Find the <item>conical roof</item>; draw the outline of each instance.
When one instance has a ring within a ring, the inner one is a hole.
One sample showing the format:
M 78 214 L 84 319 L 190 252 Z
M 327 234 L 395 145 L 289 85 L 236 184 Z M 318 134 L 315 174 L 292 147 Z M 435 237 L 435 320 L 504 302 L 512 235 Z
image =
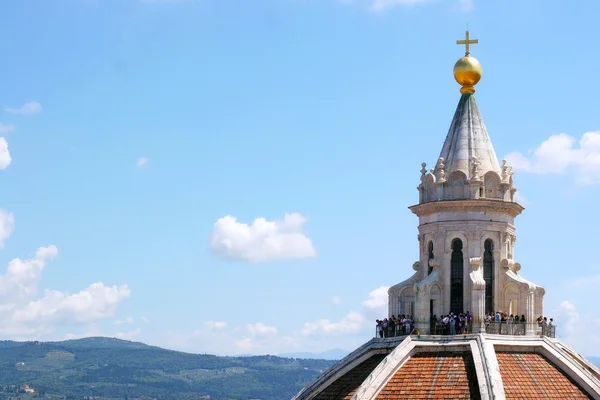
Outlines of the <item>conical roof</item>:
M 444 168 L 446 175 L 456 171 L 462 171 L 467 177 L 471 177 L 472 163 L 475 157 L 478 163 L 478 169 L 481 174 L 491 171 L 501 174 L 501 169 L 493 146 L 476 102 L 473 93 L 463 93 L 459 102 L 441 152 L 439 157 L 443 159 Z

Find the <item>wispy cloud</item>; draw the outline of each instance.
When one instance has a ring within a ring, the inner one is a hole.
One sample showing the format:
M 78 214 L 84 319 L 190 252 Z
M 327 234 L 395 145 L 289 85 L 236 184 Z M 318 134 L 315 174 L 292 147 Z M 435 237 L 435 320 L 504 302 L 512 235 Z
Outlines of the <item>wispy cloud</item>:
M 6 107 L 4 111 L 15 114 L 28 115 L 35 114 L 41 112 L 42 108 L 41 104 L 36 101 L 25 102 L 22 106 L 16 108 L 10 107 Z
M 574 137 L 563 133 L 551 136 L 540 144 L 537 148 L 531 151 L 526 155 L 520 152 L 514 152 L 506 155 L 507 161 L 512 165 L 514 169 L 537 174 L 564 174 L 568 172 L 572 172 L 574 179 L 577 183 L 585 185 L 600 184 L 600 131 L 586 132 L 579 141 Z
M 146 165 L 148 162 L 149 161 L 148 158 L 144 157 L 141 157 L 137 160 L 136 164 L 138 168 L 140 168 Z
M 448 0 L 444 1 L 436 0 L 368 0 L 369 8 L 373 11 L 380 12 L 399 7 L 410 7 L 428 3 L 441 2 L 448 4 L 461 12 L 471 12 L 474 8 L 474 0 Z M 346 3 L 359 2 L 359 0 L 336 0 L 339 2 Z
M 399 6 L 409 6 L 424 3 L 431 1 L 432 0 L 371 0 L 371 8 L 376 11 L 380 11 L 391 8 Z
M 8 125 L 1 122 L 0 123 L 0 134 L 10 133 L 14 131 L 15 129 L 14 125 L 10 124 L 8 124 Z

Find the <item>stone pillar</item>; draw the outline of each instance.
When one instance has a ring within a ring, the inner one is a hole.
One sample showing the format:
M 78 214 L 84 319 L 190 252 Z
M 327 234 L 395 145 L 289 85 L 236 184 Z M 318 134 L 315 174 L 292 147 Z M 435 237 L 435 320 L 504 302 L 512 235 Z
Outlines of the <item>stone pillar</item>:
M 485 281 L 483 278 L 483 272 L 481 267 L 482 259 L 481 257 L 471 257 L 469 260 L 469 275 L 471 283 L 471 313 L 473 320 L 472 332 L 475 333 L 485 332 L 484 320 L 485 314 Z
M 415 296 L 415 315 L 413 316 L 416 328 L 419 329 L 420 334 L 430 334 L 430 285 L 426 284 L 424 285 L 418 284 L 414 284 Z
M 526 331 L 526 335 L 534 336 L 537 330 L 535 311 L 535 297 L 534 290 L 530 288 L 528 284 L 524 284 L 521 291 L 522 295 L 525 294 L 526 298 L 526 319 L 527 326 Z
M 390 291 L 388 291 L 388 316 L 394 315 L 398 315 L 398 299 L 400 298 Z
M 473 319 L 472 326 L 472 333 L 485 333 L 485 323 L 484 319 L 485 315 L 485 289 L 477 289 L 472 291 L 472 307 L 471 314 Z
M 448 249 L 444 251 L 442 265 L 441 270 L 442 268 L 444 272 L 442 277 L 443 287 L 443 303 L 442 314 L 447 314 L 450 312 L 451 296 L 451 287 L 450 278 L 451 276 L 450 272 L 451 256 L 452 250 Z

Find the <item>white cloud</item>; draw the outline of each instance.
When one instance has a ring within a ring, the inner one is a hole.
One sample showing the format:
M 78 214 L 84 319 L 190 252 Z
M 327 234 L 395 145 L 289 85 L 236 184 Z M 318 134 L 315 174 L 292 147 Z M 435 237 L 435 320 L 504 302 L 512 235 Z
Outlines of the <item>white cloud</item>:
M 390 9 L 396 7 L 405 7 L 414 6 L 427 3 L 432 3 L 436 0 L 369 0 L 371 10 L 376 11 L 382 11 Z M 456 4 L 458 10 L 462 12 L 471 12 L 474 8 L 474 0 L 454 0 L 450 3 Z M 337 0 L 346 3 L 354 1 L 352 0 Z
M 146 317 L 148 316 L 143 316 L 139 319 L 143 322 L 147 324 L 150 324 L 150 318 Z
M 37 113 L 41 111 L 42 107 L 40 103 L 36 101 L 32 101 L 24 103 L 21 107 L 16 108 L 6 107 L 4 111 L 15 114 L 29 115 Z
M 205 327 L 213 331 L 217 330 L 221 330 L 227 327 L 228 323 L 224 321 L 206 321 L 204 324 Z
M 144 157 L 141 157 L 137 160 L 136 164 L 138 168 L 140 168 L 146 165 L 148 162 L 149 161 L 148 158 Z
M 530 152 L 527 156 L 519 152 L 513 152 L 506 156 L 507 161 L 517 170 L 540 174 L 563 174 L 567 172 L 573 172 L 576 183 L 583 184 L 600 184 L 600 131 L 586 132 L 578 142 L 576 138 L 563 133 L 551 136 L 540 144 L 537 148 Z
M 14 229 L 14 215 L 11 213 L 4 210 L 0 209 L 0 248 L 4 248 L 4 242 L 12 233 Z
M 306 322 L 300 333 L 300 334 L 304 336 L 324 334 L 326 335 L 330 334 L 351 333 L 358 331 L 364 326 L 365 318 L 362 313 L 351 311 L 338 322 L 332 322 L 328 319 L 320 319 L 313 322 Z
M 259 323 L 249 324 L 247 326 L 248 331 L 254 336 L 264 336 L 277 334 L 277 329 L 274 327 L 265 325 L 265 324 L 258 322 Z
M 336 334 L 344 334 L 346 335 L 355 333 L 361 330 L 367 326 L 367 322 L 372 318 L 380 318 L 387 313 L 388 299 L 388 292 L 389 286 L 382 286 L 369 293 L 367 299 L 361 303 L 362 309 L 359 311 L 350 311 L 339 322 L 332 322 L 330 319 L 324 318 L 309 322 L 306 322 L 300 332 L 300 336 L 314 336 Z
M 57 247 L 52 245 L 47 247 L 40 247 L 33 258 L 24 260 L 17 258 L 10 261 L 4 275 L 0 275 L 0 300 L 3 304 L 0 308 L 0 319 L 2 323 L 0 333 L 13 339 L 28 340 L 35 338 L 40 340 L 53 332 L 59 325 L 82 324 L 92 325 L 100 320 L 114 316 L 115 312 L 122 301 L 130 295 L 129 288 L 125 285 L 120 287 L 114 286 L 106 286 L 102 283 L 95 283 L 80 292 L 72 294 L 54 290 L 45 290 L 42 298 L 36 298 L 38 284 L 49 260 L 53 259 L 58 253 Z M 127 323 L 133 321 L 130 317 L 117 323 Z
M 4 134 L 13 132 L 15 130 L 15 126 L 11 124 L 8 124 L 8 125 L 1 122 L 0 123 L 0 134 Z
M 341 297 L 335 296 L 331 298 L 331 302 L 336 305 L 341 303 L 342 301 Z
M 140 328 L 136 328 L 135 330 L 124 332 L 119 332 L 113 335 L 114 337 L 125 340 L 131 340 L 135 338 L 141 334 L 141 332 L 142 332 Z
M 54 259 L 58 252 L 56 246 L 52 245 L 47 247 L 40 247 L 36 252 L 34 258 L 26 260 L 16 258 L 10 261 L 5 275 L 0 275 L 0 298 L 5 297 L 16 297 L 20 298 L 33 295 L 37 289 L 37 284 L 48 260 Z
M 260 322 L 236 325 L 232 325 L 224 321 L 214 321 L 210 320 L 203 323 L 201 328 L 188 332 L 174 331 L 168 332 L 165 341 L 166 347 L 180 350 L 215 354 L 233 355 L 242 353 L 265 354 L 270 353 L 274 354 L 276 348 L 287 348 L 282 339 L 278 337 L 278 328 Z
M 101 282 L 91 284 L 88 288 L 77 293 L 71 294 L 54 290 L 46 290 L 43 298 L 30 302 L 25 306 L 14 311 L 13 318 L 16 322 L 22 323 L 37 322 L 66 322 L 89 323 L 113 316 L 117 308 L 122 301 L 130 296 L 130 290 L 127 285 L 117 286 L 106 286 Z
M 583 313 L 579 311 L 574 303 L 565 299 L 557 309 L 553 310 L 554 314 L 554 324 L 557 326 L 556 333 L 557 338 L 576 348 L 579 353 L 589 356 L 595 355 L 599 355 L 598 350 L 600 347 L 600 337 L 597 333 L 600 329 L 600 319 L 594 311 L 591 313 Z
M 382 286 L 370 292 L 367 299 L 362 303 L 364 307 L 370 310 L 374 310 L 380 312 L 381 314 L 385 314 L 388 304 L 388 294 L 389 286 Z
M 458 4 L 460 11 L 464 12 L 466 12 L 464 13 L 473 11 L 474 7 L 474 0 L 459 0 Z
M 316 253 L 311 241 L 302 231 L 302 227 L 307 219 L 297 212 L 292 214 L 286 214 L 283 221 L 268 221 L 264 218 L 256 218 L 251 225 L 238 222 L 234 216 L 227 216 L 219 219 L 214 225 L 210 240 L 210 248 L 217 255 L 225 259 L 244 261 L 254 263 L 280 259 L 304 258 L 315 257 Z
M 8 149 L 8 144 L 5 138 L 4 137 L 0 137 L 0 169 L 4 170 L 5 169 L 11 164 L 12 159 L 10 155 L 10 153 Z M 2 124 L 0 122 L 0 134 L 1 132 L 2 134 L 1 129 Z
M 113 325 L 124 325 L 133 324 L 134 322 L 134 318 L 130 316 L 126 318 L 121 320 L 117 320 L 113 322 Z
M 237 350 L 241 352 L 248 352 L 252 351 L 255 346 L 251 338 L 245 337 L 244 338 L 237 340 L 234 341 L 234 344 Z

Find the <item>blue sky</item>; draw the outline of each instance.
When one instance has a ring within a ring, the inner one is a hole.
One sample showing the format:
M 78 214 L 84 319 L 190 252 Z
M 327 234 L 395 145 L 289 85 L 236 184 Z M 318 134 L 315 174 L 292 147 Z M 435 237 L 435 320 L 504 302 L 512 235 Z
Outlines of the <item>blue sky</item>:
M 557 320 L 559 336 L 585 355 L 600 355 L 600 321 L 592 295 L 600 283 L 600 265 L 595 254 L 598 221 L 596 204 L 600 189 L 600 122 L 597 111 L 600 68 L 598 2 L 410 0 L 258 0 L 254 1 L 24 0 L 5 5 L 0 16 L 3 54 L 0 126 L 0 197 L 0 236 L 2 240 L 0 276 L 0 339 L 60 339 L 90 335 L 116 336 L 181 350 L 225 354 L 318 351 L 339 347 L 350 350 L 372 337 L 372 319 L 385 313 L 384 288 L 408 278 L 417 255 L 417 219 L 406 207 L 417 203 L 420 163 L 436 161 L 460 95 L 451 69 L 464 50 L 455 44 L 467 27 L 480 42 L 471 49 L 485 71 L 477 90 L 477 100 L 499 157 L 510 154 L 521 201 L 527 208 L 517 220 L 516 258 L 526 278 L 546 288 L 545 313 Z

